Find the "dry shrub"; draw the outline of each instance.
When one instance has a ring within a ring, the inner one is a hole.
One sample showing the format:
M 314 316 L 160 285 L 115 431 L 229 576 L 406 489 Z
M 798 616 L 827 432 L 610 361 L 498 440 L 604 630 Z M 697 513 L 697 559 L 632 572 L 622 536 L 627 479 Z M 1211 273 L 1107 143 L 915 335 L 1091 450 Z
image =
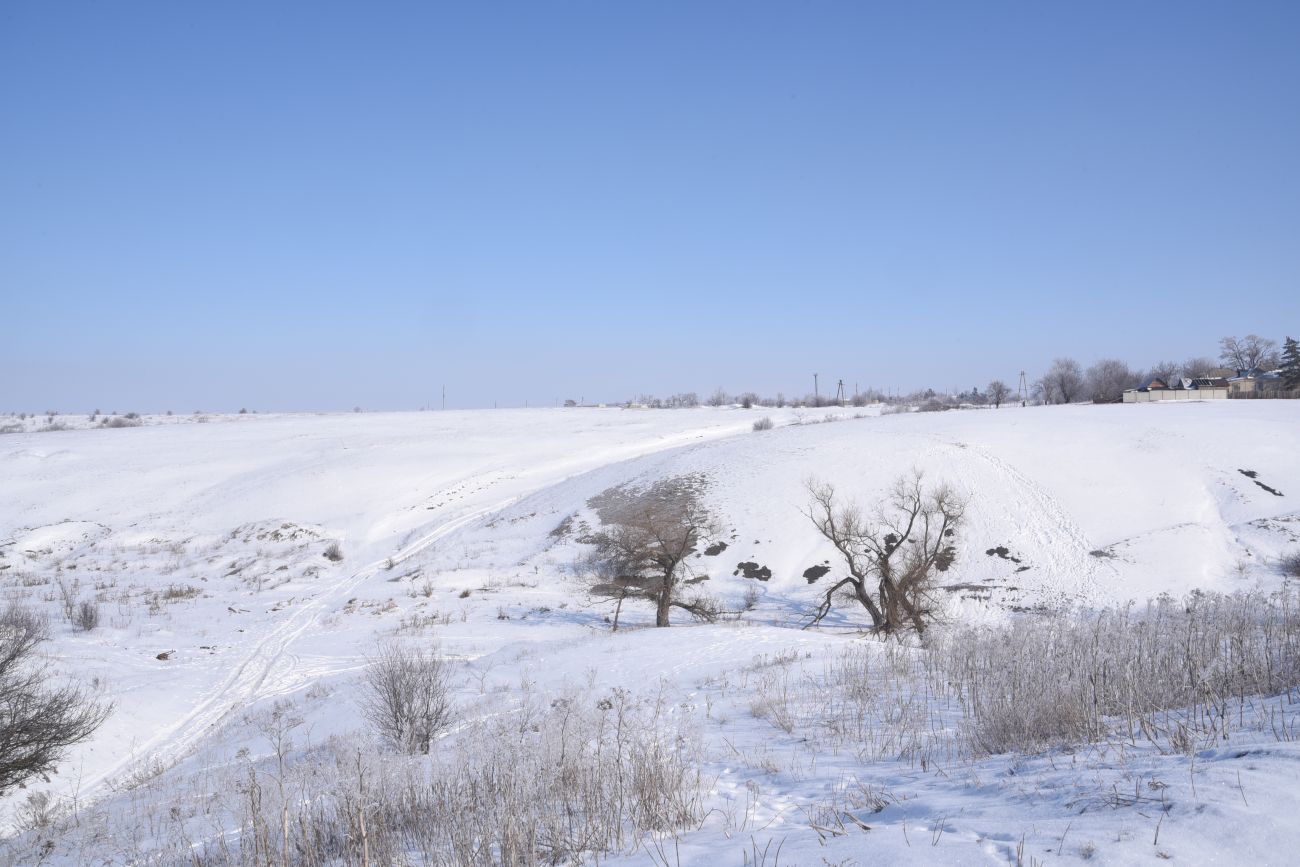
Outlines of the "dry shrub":
M 77 606 L 73 618 L 73 624 L 77 630 L 87 632 L 96 628 L 99 624 L 99 609 L 95 602 L 87 600 L 81 600 Z
M 1184 750 L 1227 736 L 1239 709 L 1255 696 L 1274 695 L 1300 687 L 1300 593 L 1291 589 L 1268 595 L 1256 592 L 1227 595 L 1194 593 L 1182 600 L 1162 597 L 1138 612 L 1126 607 L 1091 613 L 1059 613 L 1020 621 L 998 628 L 965 630 L 948 636 L 942 654 L 945 676 L 960 687 L 971 738 L 981 752 L 998 753 L 1110 739 L 1143 740 Z
M 545 704 L 528 695 L 515 710 L 487 716 L 459 734 L 454 749 L 436 750 L 430 759 L 377 754 L 340 739 L 270 772 L 245 768 L 235 823 L 196 848 L 175 843 L 175 853 L 153 851 L 153 861 L 173 853 L 180 860 L 208 865 L 308 865 L 419 864 L 526 867 L 588 862 L 606 853 L 635 854 L 647 833 L 670 833 L 702 822 L 704 785 L 697 771 L 699 744 L 690 716 L 661 697 L 640 700 L 618 689 L 601 697 L 585 694 L 564 696 Z

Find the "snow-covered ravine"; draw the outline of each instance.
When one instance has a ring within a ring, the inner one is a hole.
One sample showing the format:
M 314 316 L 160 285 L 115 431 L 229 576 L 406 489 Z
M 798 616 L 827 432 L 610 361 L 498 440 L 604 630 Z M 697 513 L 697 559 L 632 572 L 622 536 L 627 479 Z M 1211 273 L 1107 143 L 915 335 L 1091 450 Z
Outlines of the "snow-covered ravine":
M 839 564 L 803 514 L 809 477 L 833 482 L 841 493 L 870 507 L 894 479 L 914 468 L 956 487 L 969 501 L 948 594 L 948 624 L 999 622 L 1021 611 L 1104 605 L 1202 589 L 1222 592 L 1283 586 L 1276 559 L 1300 544 L 1300 403 L 1226 402 L 1196 404 L 1002 409 L 880 416 L 877 410 L 555 410 L 213 417 L 213 421 L 0 436 L 0 592 L 50 614 L 53 638 L 44 648 L 57 666 L 100 685 L 116 710 L 94 738 L 73 750 L 58 776 L 0 803 L 7 824 L 31 792 L 46 791 L 97 825 L 58 834 L 49 862 L 125 862 L 148 846 L 111 825 L 135 823 L 175 797 L 233 784 L 226 770 L 268 754 L 263 717 L 276 702 L 292 703 L 298 749 L 365 731 L 356 700 L 359 671 L 381 638 L 437 645 L 454 663 L 459 720 L 447 743 L 533 696 L 602 695 L 613 688 L 664 695 L 699 725 L 708 819 L 672 841 L 642 844 L 626 863 L 845 864 L 896 860 L 1026 864 L 1062 854 L 1121 862 L 1173 859 L 1196 863 L 1247 851 L 1253 863 L 1284 863 L 1300 832 L 1279 822 L 1295 808 L 1292 743 L 1261 733 L 1290 709 L 1284 699 L 1262 699 L 1222 749 L 1173 756 L 1148 743 L 1116 755 L 1107 748 L 926 763 L 844 750 L 810 751 L 807 733 L 777 725 L 754 704 L 753 689 L 777 675 L 807 684 L 853 647 L 883 648 L 859 634 L 864 612 L 842 605 L 817 629 L 800 629 Z M 693 561 L 699 585 L 733 614 L 716 625 L 692 625 L 683 614 L 669 631 L 642 629 L 653 613 L 631 602 L 621 616 L 628 629 L 609 634 L 610 602 L 592 598 L 575 563 L 588 547 L 561 526 L 596 522 L 587 499 L 615 485 L 686 475 L 705 479 L 705 501 L 724 528 L 725 549 Z M 888 806 L 848 832 L 826 830 L 849 779 L 870 786 Z M 101 625 L 81 633 L 61 613 L 67 597 L 98 600 Z M 777 427 L 753 433 L 752 422 L 766 414 Z M 819 564 L 832 570 L 818 583 L 804 576 Z M 11 842 L 23 853 L 38 831 Z
M 595 467 L 689 443 L 750 430 L 753 414 L 710 412 L 657 413 L 583 408 L 570 410 L 368 414 L 224 416 L 204 425 L 162 416 L 136 428 L 11 435 L 0 440 L 0 553 L 7 596 L 52 604 L 62 582 L 80 597 L 101 599 L 106 625 L 88 634 L 60 634 L 53 652 L 79 673 L 104 679 L 118 707 L 111 721 L 74 759 L 78 797 L 94 797 L 102 783 L 138 764 L 166 766 L 186 752 L 227 712 L 323 672 L 305 665 L 292 647 L 327 618 L 344 610 L 354 588 L 400 567 L 436 541 L 528 493 Z M 336 562 L 321 555 L 336 540 L 344 555 Z

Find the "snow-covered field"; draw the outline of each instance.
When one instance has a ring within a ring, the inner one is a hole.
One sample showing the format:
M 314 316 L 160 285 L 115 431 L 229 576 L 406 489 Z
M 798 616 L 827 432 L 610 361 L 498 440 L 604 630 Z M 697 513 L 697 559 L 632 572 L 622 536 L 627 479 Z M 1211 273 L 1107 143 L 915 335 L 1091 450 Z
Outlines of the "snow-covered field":
M 905 674 L 927 651 L 862 635 L 866 612 L 841 604 L 817 629 L 800 628 L 841 565 L 805 516 L 808 479 L 822 479 L 867 506 L 913 467 L 960 490 L 969 502 L 948 584 L 944 632 L 1072 607 L 1091 608 L 1198 590 L 1225 592 L 1283 587 L 1277 558 L 1300 547 L 1300 402 L 1228 401 L 1171 405 L 1078 406 L 880 415 L 878 409 L 519 410 L 431 413 L 146 417 L 140 427 L 11 433 L 0 438 L 0 593 L 49 613 L 55 638 L 44 648 L 61 668 L 100 686 L 116 710 L 92 740 L 74 749 L 58 775 L 0 801 L 0 822 L 31 824 L 30 794 L 49 792 L 61 818 L 0 844 L 0 862 L 135 863 L 147 852 L 210 851 L 239 824 L 240 785 L 274 765 L 270 718 L 294 716 L 288 754 L 305 763 L 327 745 L 369 742 L 356 700 L 361 670 L 381 639 L 437 646 L 452 663 L 458 719 L 437 749 L 452 752 L 521 706 L 598 705 L 615 689 L 648 698 L 689 733 L 700 784 L 697 821 L 629 839 L 601 863 L 735 864 L 1032 863 L 1060 857 L 1118 863 L 1289 863 L 1300 844 L 1291 694 L 1234 705 L 1236 720 L 1221 742 L 1178 751 L 1158 739 L 981 756 L 959 747 L 951 696 L 898 697 L 921 681 Z M 673 629 L 655 631 L 648 606 L 629 603 L 611 634 L 612 603 L 589 595 L 578 528 L 598 522 L 587 500 L 615 485 L 698 476 L 726 548 L 693 560 L 698 585 L 730 613 L 711 626 L 677 615 Z M 872 714 L 895 702 L 897 727 L 926 744 L 826 735 L 826 702 L 847 659 L 890 668 L 901 685 L 875 696 Z M 80 632 L 64 617 L 65 602 L 97 601 L 100 625 Z M 804 574 L 820 564 L 831 568 L 817 583 Z M 750 430 L 766 414 L 775 430 Z

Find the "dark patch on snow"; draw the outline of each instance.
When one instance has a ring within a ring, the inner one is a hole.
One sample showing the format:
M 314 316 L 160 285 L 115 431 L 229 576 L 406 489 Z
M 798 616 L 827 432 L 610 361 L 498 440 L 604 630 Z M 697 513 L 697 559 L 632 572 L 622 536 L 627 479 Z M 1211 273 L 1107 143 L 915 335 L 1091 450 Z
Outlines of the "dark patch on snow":
M 803 576 L 809 584 L 815 583 L 819 579 L 824 576 L 830 571 L 830 567 L 825 565 L 815 565 L 807 569 L 803 572 Z
M 760 566 L 757 562 L 748 561 L 737 564 L 737 568 L 732 575 L 738 575 L 743 573 L 744 577 L 761 581 L 768 581 L 771 577 L 771 569 L 765 566 Z
M 991 556 L 996 556 L 1002 559 L 1018 564 L 1022 563 L 1021 559 L 1011 554 L 1010 549 L 1004 546 L 1000 546 L 986 550 L 986 555 Z
M 719 541 L 705 548 L 704 554 L 710 556 L 717 556 L 723 552 L 728 548 L 728 544 L 725 542 Z
M 1250 479 L 1259 487 L 1269 493 L 1279 497 L 1285 496 L 1282 492 L 1258 480 L 1256 471 L 1243 469 L 1239 469 L 1238 472 Z

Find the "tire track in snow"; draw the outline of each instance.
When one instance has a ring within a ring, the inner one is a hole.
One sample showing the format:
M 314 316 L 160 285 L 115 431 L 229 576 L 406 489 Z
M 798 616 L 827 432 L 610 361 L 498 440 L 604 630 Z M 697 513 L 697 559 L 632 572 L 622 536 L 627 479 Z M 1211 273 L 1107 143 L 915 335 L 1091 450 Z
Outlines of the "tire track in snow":
M 297 657 L 287 651 L 290 645 L 337 605 L 340 599 L 385 568 L 388 558 L 370 564 L 330 585 L 266 634 L 223 681 L 184 716 L 152 736 L 136 753 L 84 784 L 83 797 L 92 800 L 106 787 L 120 782 L 136 764 L 169 768 L 179 762 L 216 726 L 233 712 L 262 697 L 270 674 L 286 660 L 290 663 L 280 681 L 290 677 L 297 667 Z M 474 510 L 442 524 L 394 554 L 391 559 L 398 564 L 412 558 L 446 536 L 486 515 L 506 507 L 516 500 L 516 496 L 489 506 Z M 282 682 L 270 684 L 273 692 L 284 692 Z
M 596 456 L 556 459 L 537 467 L 522 467 L 516 475 L 539 475 L 542 483 L 496 502 L 445 521 L 392 554 L 370 564 L 328 586 L 265 634 L 214 690 L 210 690 L 181 718 L 158 731 L 127 757 L 93 777 L 83 780 L 79 797 L 89 803 L 103 794 L 105 789 L 125 782 L 134 767 L 169 769 L 184 759 L 208 734 L 234 712 L 267 696 L 288 693 L 299 679 L 300 658 L 288 648 L 357 587 L 386 568 L 390 558 L 395 564 L 407 561 L 453 533 L 532 494 L 577 475 L 626 460 L 740 434 L 748 427 L 720 425 L 660 436 L 655 441 L 620 444 Z M 442 494 L 463 489 L 472 479 L 497 476 L 505 471 L 499 468 L 459 480 Z
M 1057 500 L 1041 486 L 1005 460 L 983 447 L 946 439 L 939 435 L 929 435 L 947 449 L 979 458 L 1016 489 L 1016 497 L 1022 502 L 1028 501 L 1029 507 L 1011 516 L 1018 520 L 1020 529 L 1030 531 L 1036 542 L 1035 556 L 1046 558 L 1044 564 L 1034 563 L 1053 583 L 1039 587 L 1039 593 L 1053 592 L 1063 597 L 1071 597 L 1086 601 L 1094 601 L 1109 595 L 1107 588 L 1119 580 L 1119 572 L 1110 564 L 1090 555 L 1092 547 L 1088 538 Z

